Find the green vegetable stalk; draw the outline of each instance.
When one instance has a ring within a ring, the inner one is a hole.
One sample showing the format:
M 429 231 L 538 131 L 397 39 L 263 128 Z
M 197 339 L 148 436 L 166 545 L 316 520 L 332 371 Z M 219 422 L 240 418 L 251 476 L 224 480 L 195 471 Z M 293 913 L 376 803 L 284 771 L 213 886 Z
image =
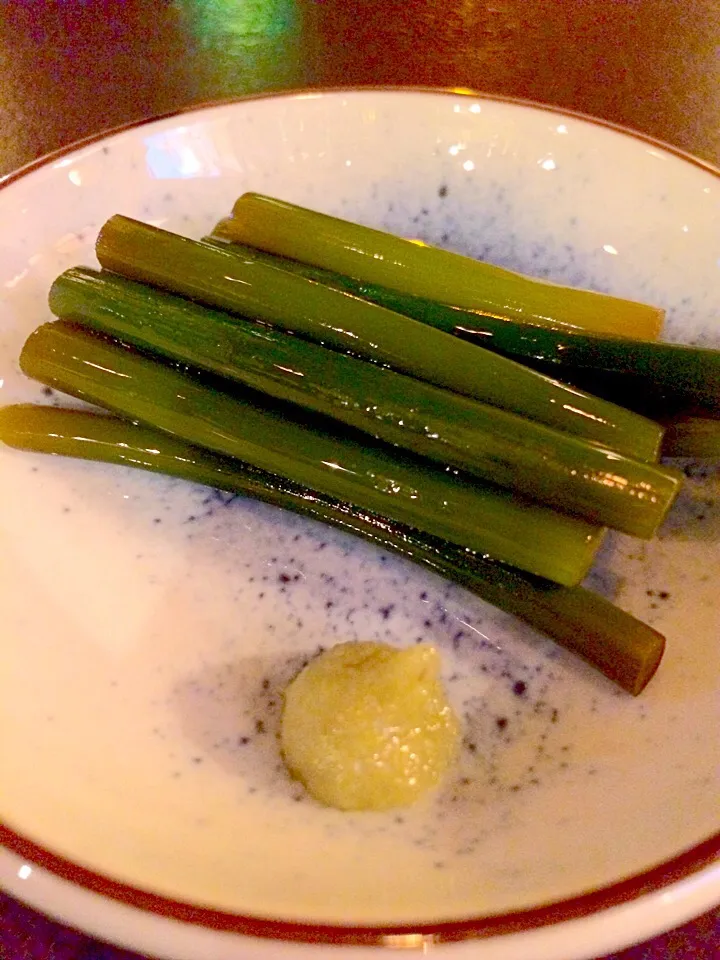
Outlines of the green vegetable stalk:
M 193 241 L 121 216 L 112 217 L 103 227 L 97 242 L 97 255 L 102 267 L 138 281 L 148 283 L 213 307 L 254 318 L 340 350 L 362 356 L 422 380 L 593 441 L 637 460 L 656 460 L 662 432 L 659 426 L 622 408 L 569 387 L 489 351 L 480 351 L 452 336 L 339 291 L 256 260 L 250 260 L 214 246 Z
M 401 522 L 566 585 L 576 585 L 587 573 L 603 535 L 603 529 L 518 498 L 511 493 L 467 482 L 416 458 L 335 434 L 307 418 L 292 420 L 286 412 L 260 407 L 255 396 L 225 392 L 179 370 L 140 355 L 125 346 L 97 337 L 62 321 L 42 325 L 28 339 L 20 357 L 21 368 L 29 376 L 58 389 L 222 454 L 232 456 L 259 468 Z
M 681 474 L 628 458 L 587 441 L 347 355 L 206 308 L 111 274 L 74 267 L 56 279 L 50 293 L 50 307 L 56 314 L 144 348 L 236 381 L 281 400 L 293 403 L 362 430 L 379 439 L 436 460 L 598 524 L 647 538 L 653 535 L 678 492 Z
M 651 338 L 658 337 L 663 321 L 663 312 L 658 308 L 592 292 L 550 284 L 438 248 L 417 244 L 390 234 L 326 215 L 273 198 L 254 193 L 246 193 L 234 205 L 232 218 L 226 222 L 226 236 L 235 241 L 392 289 L 477 311 L 541 324 L 560 323 L 576 328 Z
M 513 359 L 551 377 L 557 377 L 621 405 L 642 403 L 642 413 L 662 419 L 667 409 L 680 410 L 695 407 L 720 413 L 720 350 L 638 338 L 595 333 L 558 324 L 511 319 L 505 316 L 493 316 L 400 292 L 234 243 L 222 238 L 231 231 L 230 220 L 217 224 L 213 235 L 204 239 L 244 258 L 263 257 L 263 262 L 339 289 Z
M 663 441 L 662 454 L 666 457 L 684 457 L 702 459 L 720 459 L 720 420 L 697 417 L 688 417 L 669 422 Z
M 580 587 L 562 587 L 528 576 L 444 541 L 229 458 L 218 456 L 160 431 L 113 417 L 88 412 L 29 405 L 0 408 L 0 441 L 19 449 L 73 457 L 141 468 L 253 497 L 322 521 L 400 555 L 458 583 L 485 600 L 522 619 L 578 655 L 631 694 L 638 695 L 654 675 L 662 657 L 665 641 L 660 634 L 599 596 Z

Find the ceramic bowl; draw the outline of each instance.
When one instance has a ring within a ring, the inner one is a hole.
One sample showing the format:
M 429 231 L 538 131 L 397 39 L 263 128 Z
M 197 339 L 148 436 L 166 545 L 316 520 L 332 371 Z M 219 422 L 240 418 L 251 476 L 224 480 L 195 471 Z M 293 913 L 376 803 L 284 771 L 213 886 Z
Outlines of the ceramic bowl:
M 431 574 L 338 532 L 256 502 L 132 471 L 2 450 L 0 454 L 2 661 L 0 672 L 0 814 L 3 826 L 0 883 L 14 895 L 80 928 L 143 952 L 178 960 L 306 954 L 376 953 L 381 944 L 505 959 L 589 957 L 672 926 L 720 900 L 718 772 L 720 756 L 719 478 L 716 466 L 688 465 L 685 491 L 656 541 L 610 537 L 589 584 L 668 635 L 668 650 L 660 670 L 643 695 L 634 700 L 526 626 Z M 209 107 L 110 134 L 22 171 L 1 189 L 0 401 L 54 401 L 17 371 L 22 340 L 47 317 L 46 295 L 54 275 L 74 263 L 94 264 L 93 241 L 103 221 L 116 211 L 199 238 L 250 188 L 552 279 L 653 302 L 667 308 L 667 338 L 720 346 L 720 180 L 718 174 L 660 146 L 587 120 L 536 107 L 450 92 L 348 91 L 280 96 Z M 437 793 L 408 811 L 350 814 L 318 806 L 285 774 L 275 738 L 282 687 L 317 647 L 354 639 L 433 643 L 442 653 L 447 688 L 465 727 L 459 766 Z

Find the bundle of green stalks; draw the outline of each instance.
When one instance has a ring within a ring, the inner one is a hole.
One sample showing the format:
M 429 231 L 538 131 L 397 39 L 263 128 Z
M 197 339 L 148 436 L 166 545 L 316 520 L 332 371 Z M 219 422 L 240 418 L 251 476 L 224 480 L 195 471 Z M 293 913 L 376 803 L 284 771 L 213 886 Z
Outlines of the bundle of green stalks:
M 101 271 L 76 266 L 62 274 L 51 287 L 49 304 L 57 319 L 32 332 L 19 358 L 24 373 L 48 386 L 101 408 L 105 413 L 20 404 L 0 410 L 0 439 L 13 447 L 145 468 L 264 500 L 341 528 L 431 569 L 523 620 L 579 655 L 633 695 L 642 691 L 660 664 L 665 641 L 656 631 L 582 586 L 608 528 L 648 540 L 656 534 L 680 489 L 682 475 L 659 456 L 717 456 L 720 403 L 720 352 L 658 342 L 663 312 L 643 304 L 553 285 L 255 194 L 245 194 L 209 237 L 197 242 L 119 215 L 106 222 L 96 244 Z

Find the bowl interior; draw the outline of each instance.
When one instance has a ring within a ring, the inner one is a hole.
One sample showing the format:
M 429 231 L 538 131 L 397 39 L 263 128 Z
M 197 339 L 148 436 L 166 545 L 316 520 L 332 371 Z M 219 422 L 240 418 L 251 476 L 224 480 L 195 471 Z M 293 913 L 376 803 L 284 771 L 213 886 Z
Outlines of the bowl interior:
M 639 700 L 620 693 L 553 644 L 459 588 L 342 534 L 254 502 L 130 471 L 2 451 L 0 455 L 4 656 L 0 676 L 0 815 L 4 823 L 43 847 L 110 878 L 171 898 L 230 912 L 311 923 L 376 924 L 431 923 L 520 910 L 598 889 L 672 858 L 718 831 L 717 787 L 720 666 L 716 596 L 720 551 L 718 469 L 691 469 L 685 492 L 659 538 L 650 545 L 613 535 L 591 576 L 592 585 L 668 635 L 668 653 L 657 676 Z M 3 302 L 0 308 L 0 400 L 53 400 L 19 374 L 16 360 L 24 337 L 47 317 L 46 294 L 54 275 L 72 264 L 94 264 L 93 241 L 104 219 L 118 211 L 198 238 L 209 230 L 244 189 L 261 191 L 557 280 L 656 302 L 668 308 L 667 337 L 720 345 L 720 182 L 713 175 L 647 143 L 553 112 L 453 95 L 364 92 L 261 100 L 212 108 L 119 133 L 36 170 L 0 191 Z M 347 814 L 318 807 L 284 774 L 275 739 L 282 686 L 317 647 L 349 639 L 434 642 L 443 654 L 447 686 L 465 727 L 461 762 L 438 794 L 413 809 L 385 814 Z

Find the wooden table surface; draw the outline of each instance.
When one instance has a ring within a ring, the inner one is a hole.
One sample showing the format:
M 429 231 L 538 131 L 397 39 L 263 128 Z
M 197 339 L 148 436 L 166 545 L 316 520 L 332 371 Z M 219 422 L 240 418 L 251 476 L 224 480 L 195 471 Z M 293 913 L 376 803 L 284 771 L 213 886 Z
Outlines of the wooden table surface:
M 0 177 L 54 149 L 109 128 L 199 103 L 272 90 L 369 85 L 460 87 L 529 99 L 576 110 L 644 132 L 720 166 L 720 0 L 197 0 L 102 2 L 98 0 L 6 0 L 0 12 Z M 99 945 L 0 895 L 0 957 L 5 960 L 125 960 L 132 955 Z M 623 960 L 716 960 L 720 954 L 720 909 L 676 931 L 615 955 Z

